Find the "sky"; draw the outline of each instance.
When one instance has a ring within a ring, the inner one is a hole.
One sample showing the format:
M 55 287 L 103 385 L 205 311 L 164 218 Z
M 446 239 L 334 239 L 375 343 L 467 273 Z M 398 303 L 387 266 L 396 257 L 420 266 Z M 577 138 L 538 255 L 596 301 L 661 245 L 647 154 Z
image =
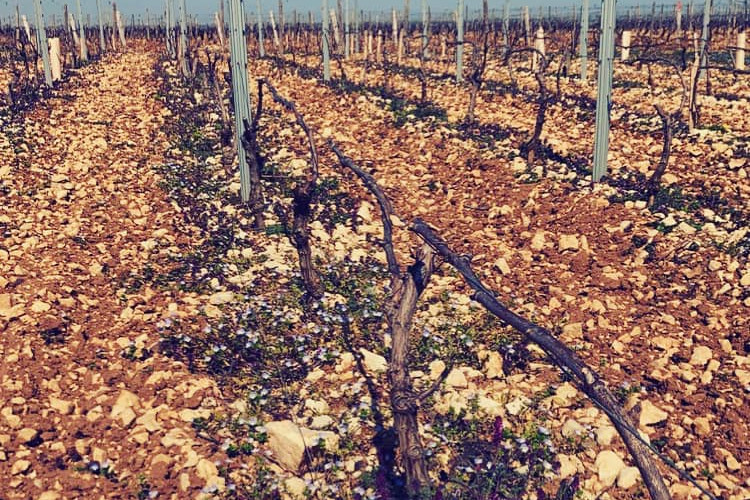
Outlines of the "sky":
M 132 14 L 145 19 L 146 8 L 153 14 L 161 15 L 164 8 L 164 0 L 120 0 L 116 2 L 125 19 L 129 22 Z M 15 17 L 16 4 L 27 17 L 33 25 L 34 13 L 33 5 L 36 0 L 0 0 L 0 19 L 4 24 Z M 211 20 L 220 0 L 185 0 L 187 11 L 198 16 L 199 22 L 207 22 Z M 541 6 L 557 6 L 563 11 L 569 11 L 572 6 L 581 4 L 581 0 L 511 0 L 511 9 L 519 9 L 526 4 L 534 12 Z M 357 0 L 360 9 L 367 11 L 390 11 L 392 6 L 402 12 L 404 0 Z M 76 12 L 76 0 L 42 0 L 45 16 L 49 23 L 53 13 L 59 20 L 62 16 L 63 6 L 67 4 L 75 16 Z M 311 11 L 318 14 L 321 8 L 321 0 L 283 0 L 285 12 L 290 14 L 295 9 L 301 12 Z M 431 10 L 436 13 L 456 8 L 457 0 L 428 0 Z M 91 19 L 96 19 L 96 0 L 80 0 L 84 15 L 91 14 Z M 651 0 L 618 0 L 618 6 L 624 6 L 642 4 L 646 12 L 650 11 Z M 261 0 L 262 11 L 267 12 L 278 7 L 278 0 Z M 481 0 L 464 0 L 470 10 L 477 10 L 481 8 Z M 247 13 L 254 13 L 256 6 L 256 0 L 244 0 Z M 505 0 L 490 0 L 490 8 L 501 11 Z M 411 9 L 415 15 L 421 7 L 421 0 L 410 0 Z M 111 0 L 100 0 L 102 7 L 107 13 L 111 12 Z M 597 10 L 600 6 L 600 0 L 590 0 L 591 7 Z M 337 0 L 328 0 L 329 7 L 334 7 Z M 665 3 L 672 4 L 673 0 L 660 0 L 657 4 Z M 703 5 L 703 0 L 694 0 L 695 5 Z M 352 7 L 356 0 L 349 0 Z M 684 0 L 686 6 L 690 0 Z

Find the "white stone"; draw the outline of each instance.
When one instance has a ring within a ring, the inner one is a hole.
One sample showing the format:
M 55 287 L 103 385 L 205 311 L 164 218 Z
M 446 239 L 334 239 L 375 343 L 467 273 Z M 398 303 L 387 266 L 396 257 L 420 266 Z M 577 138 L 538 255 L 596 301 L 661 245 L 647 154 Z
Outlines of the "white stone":
M 481 411 L 490 416 L 502 416 L 504 412 L 502 404 L 486 396 L 479 396 L 477 402 L 478 407 Z
M 138 396 L 131 392 L 126 390 L 122 390 L 111 410 L 110 417 L 112 419 L 119 419 L 123 427 L 128 427 L 136 417 L 133 407 L 139 405 L 139 400 Z
M 433 360 L 429 365 L 430 374 L 429 375 L 430 379 L 437 380 L 441 375 L 445 369 L 446 365 L 444 361 L 440 360 Z
M 562 427 L 561 432 L 562 436 L 567 438 L 579 436 L 583 435 L 586 431 L 584 427 L 580 423 L 575 420 L 571 418 L 571 419 L 566 420 Z
M 234 300 L 234 293 L 230 291 L 225 291 L 223 292 L 219 292 L 212 294 L 209 298 L 209 303 L 213 305 L 220 305 L 228 303 Z
M 11 475 L 16 475 L 24 473 L 29 470 L 31 466 L 31 462 L 24 459 L 20 459 L 13 463 L 11 467 Z
M 319 415 L 312 418 L 310 424 L 309 424 L 312 429 L 318 430 L 325 429 L 330 427 L 334 424 L 334 420 L 331 416 L 327 415 Z
M 300 500 L 308 497 L 305 493 L 307 489 L 307 483 L 303 479 L 296 477 L 292 477 L 285 479 L 283 483 L 284 487 L 284 491 L 290 500 Z
M 269 422 L 265 426 L 269 438 L 268 446 L 275 461 L 284 468 L 291 471 L 297 471 L 303 461 L 305 449 L 313 448 L 322 444 L 328 452 L 338 450 L 339 436 L 329 431 L 323 431 L 301 428 L 289 420 Z
M 539 231 L 532 237 L 531 244 L 531 249 L 535 251 L 541 251 L 544 247 L 546 242 L 545 235 L 543 231 Z
M 616 429 L 610 425 L 599 427 L 596 431 L 596 439 L 598 444 L 602 446 L 609 446 L 617 434 Z
M 460 369 L 454 368 L 448 375 L 445 380 L 445 384 L 450 387 L 458 389 L 468 388 L 468 381 L 465 375 Z
M 553 403 L 559 407 L 569 407 L 577 401 L 578 397 L 578 390 L 573 385 L 568 382 L 565 382 L 556 389 L 555 394 L 552 398 Z
M 506 411 L 511 415 L 515 416 L 518 415 L 527 407 L 530 400 L 524 396 L 520 396 L 507 403 L 505 406 Z
M 319 400 L 307 399 L 305 402 L 305 408 L 313 414 L 319 415 L 326 414 L 330 411 L 329 406 L 327 402 L 323 400 Z
M 55 410 L 59 412 L 63 415 L 68 415 L 72 413 L 74 409 L 74 403 L 66 400 L 60 399 L 54 396 L 50 396 L 49 399 L 50 407 Z
M 630 488 L 636 484 L 640 478 L 640 470 L 636 467 L 631 466 L 627 467 L 624 467 L 620 472 L 617 478 L 617 484 L 618 488 L 625 489 Z
M 559 245 L 558 247 L 560 252 L 567 250 L 578 250 L 580 244 L 577 235 L 560 235 L 559 241 Z
M 503 275 L 507 275 L 511 274 L 511 270 L 505 258 L 504 257 L 500 257 L 495 261 L 494 265 Z
M 639 420 L 639 425 L 642 427 L 657 424 L 667 419 L 668 413 L 656 406 L 648 400 L 645 400 L 640 403 L 641 409 Z
M 490 351 L 487 355 L 484 365 L 485 374 L 487 378 L 504 378 L 503 363 L 503 358 L 499 353 L 494 351 Z
M 696 366 L 704 366 L 708 361 L 712 359 L 713 355 L 711 349 L 706 346 L 699 346 L 694 349 L 689 364 Z
M 565 325 L 562 330 L 563 334 L 567 337 L 571 339 L 580 339 L 583 337 L 582 324 L 583 323 L 578 322 L 574 323 L 570 323 Z
M 572 476 L 579 472 L 583 472 L 584 468 L 582 463 L 579 458 L 574 455 L 570 455 L 558 454 L 557 457 L 560 467 L 558 474 L 561 479 L 564 479 Z
M 596 456 L 595 464 L 599 481 L 607 487 L 612 487 L 621 471 L 625 468 L 625 464 L 621 458 L 612 450 L 603 450 Z
M 382 356 L 362 348 L 359 351 L 362 356 L 364 365 L 366 370 L 369 374 L 377 374 L 386 372 L 388 367 L 387 360 Z

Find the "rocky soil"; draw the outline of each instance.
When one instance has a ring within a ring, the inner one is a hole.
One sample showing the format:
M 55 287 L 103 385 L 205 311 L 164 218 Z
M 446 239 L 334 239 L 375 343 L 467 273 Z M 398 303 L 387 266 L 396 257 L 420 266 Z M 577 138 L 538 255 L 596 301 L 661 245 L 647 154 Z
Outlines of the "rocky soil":
M 613 130 L 613 181 L 592 187 L 568 160 L 542 158 L 528 166 L 518 150 L 536 110 L 533 99 L 486 93 L 477 108 L 480 125 L 498 124 L 503 134 L 492 137 L 460 125 L 469 94 L 449 83 L 430 83 L 430 99 L 444 115 L 421 116 L 415 108 L 363 87 L 344 92 L 269 60 L 253 63 L 252 76 L 266 76 L 284 96 L 294 101 L 316 134 L 325 184 L 312 228 L 314 252 L 328 293 L 309 309 L 301 308 L 296 256 L 270 203 L 290 204 L 288 186 L 307 169 L 307 144 L 290 116 L 267 98 L 261 128 L 269 206 L 266 232 L 252 232 L 244 208 L 237 205 L 238 178 L 225 175 L 217 133 L 218 111 L 196 81 L 186 87 L 153 47 L 140 45 L 84 68 L 23 116 L 15 118 L 0 136 L 0 350 L 0 473 L 7 498 L 117 498 L 270 497 L 369 498 L 398 491 L 386 484 L 383 424 L 388 424 L 386 371 L 387 341 L 380 309 L 387 280 L 378 243 L 382 230 L 375 203 L 339 165 L 324 140 L 330 138 L 377 179 L 394 203 L 396 251 L 405 266 L 418 242 L 405 226 L 416 216 L 424 218 L 459 251 L 472 254 L 472 265 L 503 302 L 559 335 L 611 384 L 650 441 L 716 495 L 730 500 L 750 497 L 748 435 L 750 271 L 747 218 L 748 124 L 739 117 L 748 102 L 718 97 L 704 100 L 706 127 L 677 137 L 660 206 L 649 208 L 634 195 L 629 176 L 652 169 L 660 148 L 659 122 L 643 101 L 658 92 L 639 87 L 618 89 Z M 552 496 L 576 476 L 584 498 L 643 498 L 646 490 L 608 419 L 565 380 L 538 349 L 526 345 L 469 299 L 468 287 L 444 265 L 424 294 L 415 321 L 413 375 L 419 386 L 428 386 L 451 360 L 455 366 L 441 388 L 420 410 L 431 468 L 479 487 L 495 468 L 486 462 L 505 459 L 506 481 L 538 499 L 537 485 Z M 563 158 L 586 155 L 592 117 L 561 103 L 549 111 L 544 140 Z M 372 88 L 386 78 L 382 69 L 348 65 L 346 74 Z M 673 498 L 699 498 L 699 491 L 664 466 Z M 390 75 L 391 92 L 413 100 L 419 85 L 412 76 Z M 616 78 L 643 80 L 643 72 L 623 67 Z M 564 81 L 564 92 L 575 95 L 592 91 Z M 678 94 L 663 92 L 658 97 L 673 107 Z M 749 87 L 746 75 L 732 83 L 738 92 Z M 530 75 L 518 74 L 522 87 L 534 89 Z

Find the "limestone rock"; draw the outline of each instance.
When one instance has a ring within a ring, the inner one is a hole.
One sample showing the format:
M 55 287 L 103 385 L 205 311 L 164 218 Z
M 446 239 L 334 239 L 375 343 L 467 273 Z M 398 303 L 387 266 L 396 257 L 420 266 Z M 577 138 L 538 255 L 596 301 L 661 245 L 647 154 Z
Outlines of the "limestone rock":
M 322 400 L 306 399 L 304 405 L 305 409 L 309 410 L 312 414 L 319 415 L 327 414 L 330 410 L 328 403 L 326 401 Z
M 38 500 L 59 500 L 62 498 L 60 493 L 56 491 L 52 490 L 49 490 L 44 492 L 39 495 Z
M 505 408 L 508 414 L 515 416 L 520 414 L 527 407 L 531 400 L 523 396 L 519 396 L 506 404 Z
M 284 480 L 283 483 L 284 490 L 290 500 L 299 500 L 303 499 L 307 497 L 305 493 L 307 489 L 307 483 L 302 479 L 298 477 L 291 477 Z
M 532 237 L 531 244 L 531 249 L 535 251 L 541 251 L 544 247 L 546 242 L 545 235 L 543 231 L 539 231 Z
M 725 462 L 726 460 L 727 469 L 733 472 L 739 471 L 741 469 L 741 465 L 737 459 L 730 453 L 726 456 Z
M 205 481 L 208 481 L 218 476 L 218 469 L 214 462 L 206 459 L 202 457 L 198 462 L 196 466 L 196 475 Z
M 495 261 L 494 266 L 497 269 L 504 275 L 508 275 L 511 274 L 511 270 L 505 258 L 501 257 Z
M 309 425 L 312 429 L 319 430 L 328 428 L 332 426 L 335 422 L 333 418 L 329 415 L 320 415 L 313 417 Z
M 31 428 L 24 428 L 19 430 L 17 434 L 18 441 L 22 443 L 28 443 L 32 442 L 37 439 L 39 435 L 39 431 L 35 429 Z
M 571 384 L 569 382 L 565 382 L 556 389 L 555 394 L 552 398 L 552 401 L 556 406 L 564 408 L 568 407 L 575 403 L 578 397 L 578 390 Z
M 699 346 L 694 349 L 691 357 L 689 361 L 690 364 L 696 366 L 704 366 L 713 356 L 711 349 L 706 346 Z
M 58 398 L 54 396 L 50 396 L 49 400 L 51 408 L 57 411 L 63 415 L 68 415 L 72 413 L 74 409 L 74 404 L 70 401 L 63 400 Z
M 468 388 L 468 381 L 465 375 L 460 369 L 454 368 L 448 375 L 445 380 L 445 384 L 449 387 L 459 389 Z
M 493 351 L 489 351 L 486 359 L 484 362 L 484 366 L 485 374 L 487 378 L 504 378 L 503 363 L 503 359 L 501 355 L 497 352 Z
M 433 361 L 429 364 L 429 368 L 430 372 L 429 377 L 433 380 L 437 380 L 445 369 L 447 365 L 443 361 L 438 359 Z
M 559 251 L 562 252 L 568 250 L 578 250 L 580 244 L 577 235 L 560 235 L 558 247 Z
M 49 311 L 51 309 L 51 305 L 45 302 L 37 300 L 33 303 L 31 307 L 31 311 L 37 313 L 41 313 Z
M 220 305 L 228 303 L 234 300 L 234 293 L 230 291 L 225 291 L 223 292 L 219 292 L 212 294 L 209 298 L 209 303 L 212 305 Z
M 558 454 L 557 457 L 560 467 L 558 474 L 561 479 L 571 477 L 577 473 L 584 471 L 584 466 L 578 457 L 574 455 L 570 455 Z
M 659 408 L 649 401 L 645 400 L 640 403 L 641 409 L 639 420 L 639 425 L 643 427 L 660 423 L 666 420 L 668 416 L 668 413 Z
M 479 396 L 477 401 L 477 405 L 479 410 L 490 416 L 502 416 L 503 412 L 503 408 L 502 404 L 486 396 Z
M 612 450 L 604 450 L 599 453 L 596 458 L 595 463 L 599 480 L 607 487 L 613 486 L 621 471 L 625 468 L 625 464 L 621 458 Z
M 0 294 L 0 317 L 3 317 L 7 319 L 13 319 L 19 317 L 23 315 L 24 308 L 24 304 L 19 304 L 13 305 L 11 294 L 6 293 L 4 294 Z
M 617 484 L 618 488 L 625 489 L 630 488 L 636 484 L 640 478 L 640 472 L 638 468 L 633 466 L 628 467 L 624 467 L 620 472 L 617 479 Z
M 750 370 L 737 369 L 733 372 L 738 379 L 741 385 L 746 387 L 750 385 Z
M 561 431 L 562 435 L 567 438 L 579 436 L 583 435 L 586 431 L 584 427 L 580 423 L 573 419 L 568 419 L 563 425 Z
M 329 451 L 334 451 L 338 449 L 339 437 L 333 432 L 308 429 L 298 427 L 295 423 L 288 420 L 267 423 L 265 427 L 269 438 L 267 443 L 275 461 L 284 468 L 291 471 L 297 471 L 302 463 L 306 448 L 312 448 L 321 444 Z
M 382 356 L 362 348 L 359 351 L 362 356 L 364 365 L 366 370 L 369 374 L 375 374 L 387 372 L 387 360 Z
M 111 410 L 110 417 L 112 419 L 119 419 L 123 427 L 127 427 L 136 419 L 136 414 L 132 407 L 139 405 L 139 399 L 137 395 L 127 390 L 122 390 Z
M 707 436 L 711 434 L 711 426 L 708 418 L 704 417 L 697 417 L 693 423 L 695 431 L 699 436 Z
M 571 339 L 581 339 L 583 336 L 582 327 L 582 323 L 578 322 L 574 323 L 570 323 L 565 325 L 562 330 L 565 336 Z
M 11 467 L 11 475 L 18 475 L 24 473 L 30 469 L 31 465 L 30 461 L 24 459 L 20 459 L 13 463 Z
M 602 446 L 609 446 L 617 434 L 616 429 L 610 425 L 605 425 L 607 426 L 599 427 L 596 431 L 596 439 L 598 444 Z

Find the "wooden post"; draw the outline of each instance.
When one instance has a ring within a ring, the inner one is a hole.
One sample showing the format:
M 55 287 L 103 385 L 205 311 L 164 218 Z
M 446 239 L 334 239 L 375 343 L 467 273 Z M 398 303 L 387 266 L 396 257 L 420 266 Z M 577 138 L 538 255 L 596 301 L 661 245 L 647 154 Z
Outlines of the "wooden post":
M 285 33 L 285 23 L 283 5 L 283 0 L 278 0 L 278 28 L 279 36 L 283 44 Z M 286 48 L 285 44 L 281 46 L 282 52 Z
M 104 32 L 104 25 L 102 12 L 101 7 L 101 0 L 96 0 L 98 19 L 99 26 L 100 44 L 100 50 L 103 54 L 106 50 L 106 44 Z
M 523 6 L 523 16 L 525 39 L 526 43 L 526 47 L 532 47 L 532 39 L 530 17 L 529 10 L 529 6 Z
M 735 55 L 735 69 L 740 70 L 745 70 L 745 60 L 746 38 L 746 31 L 740 31 L 737 36 L 737 49 Z
M 406 56 L 408 56 L 410 52 L 409 47 L 409 32 L 410 4 L 410 0 L 404 0 L 404 9 L 402 19 L 402 26 L 401 30 L 403 34 L 402 33 L 401 39 L 403 47 L 405 51 Z
M 698 81 L 702 78 L 706 64 L 707 66 L 708 57 L 707 50 L 708 42 L 710 35 L 710 21 L 712 2 L 711 0 L 706 0 L 704 5 L 703 26 L 701 33 L 700 44 L 698 52 L 700 56 L 700 65 L 697 77 Z
M 16 28 L 15 31 L 15 36 L 16 40 L 20 40 L 21 36 L 21 18 L 20 13 L 19 6 L 17 3 L 15 11 Z
M 82 61 L 88 61 L 88 51 L 86 38 L 82 15 L 81 4 L 80 0 L 77 0 L 77 9 L 79 26 L 80 50 L 80 57 Z
M 179 54 L 180 66 L 182 74 L 185 77 L 189 76 L 190 72 L 188 60 L 188 47 L 187 28 L 188 30 L 187 21 L 187 16 L 185 0 L 180 0 L 179 4 L 180 24 L 180 33 Z
M 80 41 L 78 35 L 78 31 L 76 27 L 76 22 L 75 17 L 72 12 L 68 12 L 68 19 L 69 17 L 68 26 L 74 45 L 78 45 L 80 51 Z
M 53 37 L 49 39 L 49 55 L 52 78 L 53 82 L 61 80 L 62 76 L 62 68 L 60 39 L 57 37 Z
M 349 8 L 349 0 L 345 0 L 344 7 L 344 17 L 343 21 L 344 29 L 344 56 L 347 60 L 350 56 L 350 26 L 349 19 L 350 15 Z
M 225 0 L 219 0 L 218 21 L 217 25 L 217 29 L 219 32 L 220 41 L 223 48 L 226 44 L 226 33 L 225 10 Z
M 598 89 L 596 112 L 596 125 L 594 149 L 593 182 L 598 182 L 606 174 L 609 143 L 610 115 L 612 92 L 612 76 L 613 70 L 615 27 L 615 0 L 602 0 L 601 36 L 599 52 Z
M 404 36 L 404 32 L 400 31 L 398 36 L 397 53 L 397 64 L 401 65 L 402 61 L 403 51 L 404 39 L 403 41 Z
M 113 2 L 112 5 L 113 12 L 112 13 L 112 24 L 111 41 L 112 49 L 115 50 L 117 49 L 117 42 L 116 35 L 118 23 L 118 19 L 116 3 Z
M 322 34 L 321 32 L 322 40 L 323 62 L 323 78 L 325 82 L 330 82 L 330 58 L 329 43 L 328 0 L 322 0 Z
M 541 25 L 535 33 L 534 48 L 535 50 L 533 54 L 532 63 L 532 71 L 536 71 L 539 66 L 539 60 L 540 56 L 546 56 L 545 45 L 545 35 L 544 30 Z
M 263 26 L 261 5 L 260 0 L 256 0 L 257 18 L 258 39 L 259 47 L 259 55 L 261 58 L 265 57 L 264 36 L 264 31 Z
M 624 62 L 629 59 L 629 54 L 631 43 L 631 31 L 625 29 L 622 33 L 622 38 L 621 43 L 622 47 L 621 52 L 621 61 Z
M 589 0 L 583 0 L 581 19 L 580 40 L 579 45 L 581 64 L 581 70 L 580 77 L 583 82 L 587 82 L 587 44 L 589 24 Z
M 240 177 L 240 191 L 242 202 L 247 203 L 250 199 L 250 173 L 242 142 L 245 123 L 251 123 L 251 114 L 248 87 L 248 81 L 247 50 L 245 38 L 244 0 L 229 0 L 230 36 L 230 56 L 235 125 L 235 141 L 238 153 Z
M 393 8 L 392 11 L 392 31 L 393 41 L 394 47 L 396 47 L 398 43 L 398 31 L 397 14 L 395 8 Z
M 280 47 L 280 41 L 273 10 L 269 10 L 269 18 L 271 26 L 274 42 L 274 46 L 278 54 Z
M 215 12 L 214 18 L 217 30 L 220 45 L 223 49 L 225 46 L 224 28 L 219 13 Z
M 30 26 L 27 19 L 26 15 L 22 15 L 21 18 L 23 27 L 26 34 L 27 39 L 28 39 L 30 43 L 32 39 L 31 37 L 31 33 Z
M 383 34 L 382 30 L 378 30 L 377 35 L 377 41 L 375 57 L 376 61 L 380 62 L 382 59 L 382 55 L 384 34 Z
M 45 80 L 46 87 L 53 87 L 53 80 L 52 71 L 50 65 L 50 58 L 43 13 L 42 0 L 35 0 L 34 4 L 35 8 L 37 36 L 37 47 L 42 57 Z
M 122 13 L 118 9 L 116 19 L 117 30 L 119 35 L 120 42 L 124 51 L 127 46 L 126 42 L 125 31 L 125 26 L 122 17 Z
M 509 43 L 510 43 L 509 30 L 509 20 L 510 0 L 505 0 L 503 8 L 503 47 L 504 55 L 507 55 L 510 50 Z
M 429 29 L 428 11 L 427 4 L 427 0 L 422 0 L 421 4 L 422 18 L 423 29 L 422 32 L 422 57 L 424 60 L 428 59 L 429 55 L 428 45 Z
M 464 0 L 458 0 L 458 6 L 456 18 L 457 29 L 456 52 L 456 83 L 459 84 L 463 82 L 463 54 L 464 32 Z
M 354 52 L 359 54 L 360 50 L 360 21 L 361 13 L 358 4 L 358 0 L 354 0 Z
M 337 51 L 341 45 L 341 39 L 339 27 L 339 21 L 337 18 L 337 14 L 336 9 L 330 9 L 330 15 L 331 25 L 333 30 L 334 36 L 334 40 L 336 44 Z

